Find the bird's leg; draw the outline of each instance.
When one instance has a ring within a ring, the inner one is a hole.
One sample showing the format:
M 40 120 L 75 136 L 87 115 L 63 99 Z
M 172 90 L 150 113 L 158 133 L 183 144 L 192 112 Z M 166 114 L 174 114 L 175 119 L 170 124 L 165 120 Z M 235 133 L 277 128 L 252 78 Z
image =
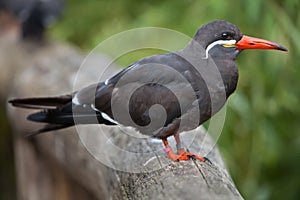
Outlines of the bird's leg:
M 192 158 L 192 159 L 196 159 L 201 161 L 203 162 L 207 161 L 211 162 L 205 157 L 199 156 L 199 155 L 188 152 L 182 148 L 181 149 L 179 135 L 176 134 L 174 137 L 175 137 L 178 154 L 175 154 L 169 145 L 167 139 L 162 139 L 165 147 L 165 149 L 164 151 L 168 154 L 168 158 L 172 160 L 173 161 L 188 160 Z
M 179 155 L 174 153 L 172 149 L 169 145 L 167 139 L 162 139 L 163 143 L 165 147 L 164 151 L 168 154 L 168 158 L 172 160 L 173 161 L 179 161 L 178 156 L 179 158 Z
M 177 134 L 174 134 L 174 136 L 176 143 L 177 153 L 180 155 L 184 153 L 185 152 L 186 152 L 184 148 L 182 147 L 180 139 L 179 133 L 175 133 Z

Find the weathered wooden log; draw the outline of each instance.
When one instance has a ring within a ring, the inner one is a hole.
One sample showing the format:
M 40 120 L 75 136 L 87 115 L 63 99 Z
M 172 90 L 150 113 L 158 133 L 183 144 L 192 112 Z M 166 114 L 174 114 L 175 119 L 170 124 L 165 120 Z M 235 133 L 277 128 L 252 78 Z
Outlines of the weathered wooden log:
M 30 138 L 23 138 L 24 134 L 36 129 L 40 124 L 33 123 L 26 120 L 26 115 L 32 111 L 18 108 L 14 108 L 8 105 L 9 114 L 15 137 L 15 148 L 18 194 L 19 199 L 126 199 L 242 199 L 227 171 L 217 148 L 213 148 L 207 156 L 211 160 L 212 164 L 190 160 L 185 162 L 173 163 L 168 160 L 162 150 L 164 145 L 151 139 L 139 138 L 133 129 L 118 127 L 111 127 L 99 125 L 83 125 L 40 135 Z M 84 58 L 84 54 L 66 44 L 48 43 L 38 46 L 26 45 L 15 42 L 10 48 L 11 52 L 6 52 L 6 70 L 10 77 L 5 83 L 10 93 L 9 97 L 23 97 L 56 95 L 70 93 L 73 89 L 73 83 L 77 72 Z M 202 127 L 193 131 L 182 134 L 184 141 L 189 144 L 189 149 L 194 152 L 202 153 L 215 144 L 212 139 L 207 139 L 208 135 Z M 92 60 L 90 70 L 83 71 L 85 77 L 82 81 L 82 87 L 91 84 L 97 74 L 93 73 L 93 67 L 96 71 L 108 61 L 106 57 L 98 53 Z M 119 70 L 115 65 L 108 74 L 112 74 Z M 201 146 L 204 136 L 208 142 Z

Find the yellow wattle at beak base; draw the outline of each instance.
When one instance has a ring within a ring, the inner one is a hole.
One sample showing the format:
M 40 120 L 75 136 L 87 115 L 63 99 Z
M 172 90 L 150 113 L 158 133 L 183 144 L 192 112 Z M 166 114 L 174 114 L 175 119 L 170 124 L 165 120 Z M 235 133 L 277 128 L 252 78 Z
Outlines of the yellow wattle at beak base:
M 236 45 L 234 44 L 224 44 L 221 46 L 228 48 L 232 47 L 236 47 Z

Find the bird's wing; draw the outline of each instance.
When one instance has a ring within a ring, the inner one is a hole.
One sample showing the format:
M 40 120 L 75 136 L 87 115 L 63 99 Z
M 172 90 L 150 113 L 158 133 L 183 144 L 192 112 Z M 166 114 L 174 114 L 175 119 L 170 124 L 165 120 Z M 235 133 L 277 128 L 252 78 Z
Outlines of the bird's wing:
M 105 119 L 111 122 L 118 123 L 128 126 L 138 127 L 147 126 L 155 120 L 158 126 L 166 126 L 176 118 L 180 117 L 180 115 L 188 110 L 197 99 L 197 96 L 193 88 L 194 78 L 188 70 L 187 63 L 178 58 L 168 54 L 162 54 L 149 57 L 134 63 L 103 83 L 94 84 L 75 93 L 73 99 L 73 103 L 77 105 L 88 105 L 95 109 L 95 111 L 100 112 Z M 181 73 L 185 71 L 187 73 Z

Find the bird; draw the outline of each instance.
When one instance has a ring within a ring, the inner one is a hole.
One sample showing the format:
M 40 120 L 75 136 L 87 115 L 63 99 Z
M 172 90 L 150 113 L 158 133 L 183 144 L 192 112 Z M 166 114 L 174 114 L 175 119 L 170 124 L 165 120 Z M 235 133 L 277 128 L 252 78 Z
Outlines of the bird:
M 13 14 L 17 18 L 20 23 L 21 27 L 21 38 L 24 40 L 31 40 L 40 41 L 44 39 L 44 33 L 46 28 L 51 24 L 59 17 L 60 17 L 64 8 L 65 4 L 64 0 L 25 0 L 27 1 L 19 0 L 0 0 L 0 10 L 4 10 L 9 12 Z
M 169 159 L 176 162 L 193 159 L 203 162 L 209 161 L 207 157 L 190 152 L 183 147 L 180 137 L 180 133 L 195 129 L 209 119 L 221 109 L 231 94 L 236 90 L 239 74 L 235 61 L 240 52 L 246 49 L 270 49 L 284 51 L 288 51 L 288 49 L 274 42 L 244 35 L 236 25 L 223 20 L 215 20 L 204 25 L 197 30 L 194 36 L 183 49 L 177 51 L 154 55 L 146 57 L 133 63 L 105 81 L 98 82 L 66 95 L 49 97 L 13 99 L 9 101 L 13 106 L 32 109 L 40 109 L 42 110 L 31 114 L 26 118 L 31 121 L 47 123 L 44 127 L 31 133 L 31 136 L 80 124 L 94 124 L 117 125 L 134 127 L 142 134 L 151 137 L 161 139 L 163 143 L 165 153 Z M 173 151 L 167 140 L 171 136 L 175 137 L 177 152 Z

